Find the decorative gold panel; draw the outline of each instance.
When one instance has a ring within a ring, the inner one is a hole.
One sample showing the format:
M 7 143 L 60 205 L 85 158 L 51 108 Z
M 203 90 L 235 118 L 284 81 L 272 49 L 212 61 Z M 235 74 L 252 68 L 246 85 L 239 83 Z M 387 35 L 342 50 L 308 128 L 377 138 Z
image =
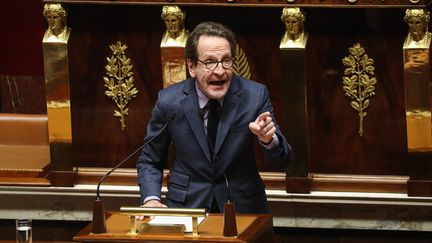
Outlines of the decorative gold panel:
M 130 59 L 126 57 L 125 52 L 127 46 L 118 41 L 115 45 L 113 44 L 109 46 L 113 53 L 112 57 L 107 57 L 107 64 L 105 67 L 108 77 L 102 77 L 105 83 L 104 85 L 108 90 L 104 92 L 106 96 L 113 100 L 115 104 L 118 109 L 114 109 L 114 116 L 119 118 L 121 125 L 121 129 L 124 130 L 126 126 L 125 121 L 125 116 L 128 115 L 128 110 L 127 106 L 130 100 L 137 96 L 138 90 L 134 86 L 133 82 L 134 82 L 133 72 L 131 71 L 133 67 Z
M 375 69 L 373 65 L 374 61 L 366 54 L 364 48 L 358 43 L 349 49 L 350 55 L 342 59 L 342 62 L 346 68 L 344 72 L 343 83 L 343 89 L 347 97 L 353 99 L 350 104 L 354 110 L 358 111 L 359 119 L 359 128 L 358 132 L 361 137 L 363 134 L 363 120 L 367 113 L 365 110 L 369 107 L 370 103 L 369 98 L 375 95 L 375 86 L 378 80 L 373 76 Z
M 244 78 L 249 79 L 250 79 L 251 74 L 250 73 L 250 69 L 248 61 L 246 56 L 244 52 L 240 47 L 241 46 L 237 45 L 236 50 L 235 61 L 233 65 L 233 72 L 238 75 Z

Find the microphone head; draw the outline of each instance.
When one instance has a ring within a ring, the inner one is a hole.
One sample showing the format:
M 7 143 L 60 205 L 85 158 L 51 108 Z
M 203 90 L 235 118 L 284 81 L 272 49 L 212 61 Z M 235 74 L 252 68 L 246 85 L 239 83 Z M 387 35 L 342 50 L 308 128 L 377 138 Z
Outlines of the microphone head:
M 226 188 L 227 186 L 227 201 L 228 203 L 231 202 L 230 197 L 230 189 L 228 179 L 226 175 L 225 171 L 223 171 L 223 175 L 225 180 Z

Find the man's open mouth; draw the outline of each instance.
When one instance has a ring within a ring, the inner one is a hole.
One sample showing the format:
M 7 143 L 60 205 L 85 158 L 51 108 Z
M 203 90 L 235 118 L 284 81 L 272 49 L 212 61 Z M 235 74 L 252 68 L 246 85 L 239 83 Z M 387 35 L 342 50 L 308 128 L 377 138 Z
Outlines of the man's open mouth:
M 226 82 L 222 80 L 223 81 L 210 81 L 209 84 L 212 85 L 220 86 L 224 84 Z

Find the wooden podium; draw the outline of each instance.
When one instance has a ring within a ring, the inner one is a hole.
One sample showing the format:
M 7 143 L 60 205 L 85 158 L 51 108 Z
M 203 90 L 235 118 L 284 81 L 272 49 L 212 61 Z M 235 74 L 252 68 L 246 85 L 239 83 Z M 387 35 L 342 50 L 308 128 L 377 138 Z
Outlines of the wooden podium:
M 108 214 L 106 221 L 107 229 L 107 233 L 99 234 L 95 234 L 91 233 L 92 229 L 92 224 L 88 225 L 73 238 L 74 241 L 83 242 L 141 242 L 145 241 L 156 242 L 249 242 L 271 242 L 273 235 L 273 229 L 272 216 L 267 214 L 254 215 L 248 214 L 237 215 L 236 220 L 238 232 L 238 237 L 223 237 L 223 214 L 211 214 L 202 221 L 198 227 L 199 236 L 192 236 L 192 233 L 174 234 L 143 233 L 135 235 L 129 234 L 129 219 L 128 215 L 117 212 L 113 212 Z

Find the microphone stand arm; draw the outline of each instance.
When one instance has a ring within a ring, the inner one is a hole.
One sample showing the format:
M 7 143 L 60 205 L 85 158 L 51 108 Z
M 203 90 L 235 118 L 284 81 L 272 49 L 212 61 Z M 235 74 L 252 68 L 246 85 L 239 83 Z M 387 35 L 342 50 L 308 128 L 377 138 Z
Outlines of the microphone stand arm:
M 162 128 L 160 129 L 158 133 L 151 138 L 146 142 L 139 147 L 133 152 L 119 163 L 114 167 L 107 173 L 102 177 L 98 183 L 96 191 L 97 193 L 96 198 L 100 198 L 100 187 L 103 181 L 112 173 L 121 166 L 146 145 L 150 143 L 162 133 L 165 129 L 165 128 L 169 123 L 170 122 L 166 122 Z
M 114 167 L 102 177 L 98 183 L 96 190 L 96 198 L 93 205 L 93 228 L 92 233 L 98 234 L 107 232 L 106 225 L 105 210 L 103 201 L 100 196 L 100 187 L 102 183 L 108 176 L 122 165 L 145 146 L 150 143 L 162 133 L 165 129 L 169 123 L 174 117 L 167 121 L 164 125 L 158 132 L 157 134 L 153 136 L 147 141 L 139 147 L 133 152 Z

